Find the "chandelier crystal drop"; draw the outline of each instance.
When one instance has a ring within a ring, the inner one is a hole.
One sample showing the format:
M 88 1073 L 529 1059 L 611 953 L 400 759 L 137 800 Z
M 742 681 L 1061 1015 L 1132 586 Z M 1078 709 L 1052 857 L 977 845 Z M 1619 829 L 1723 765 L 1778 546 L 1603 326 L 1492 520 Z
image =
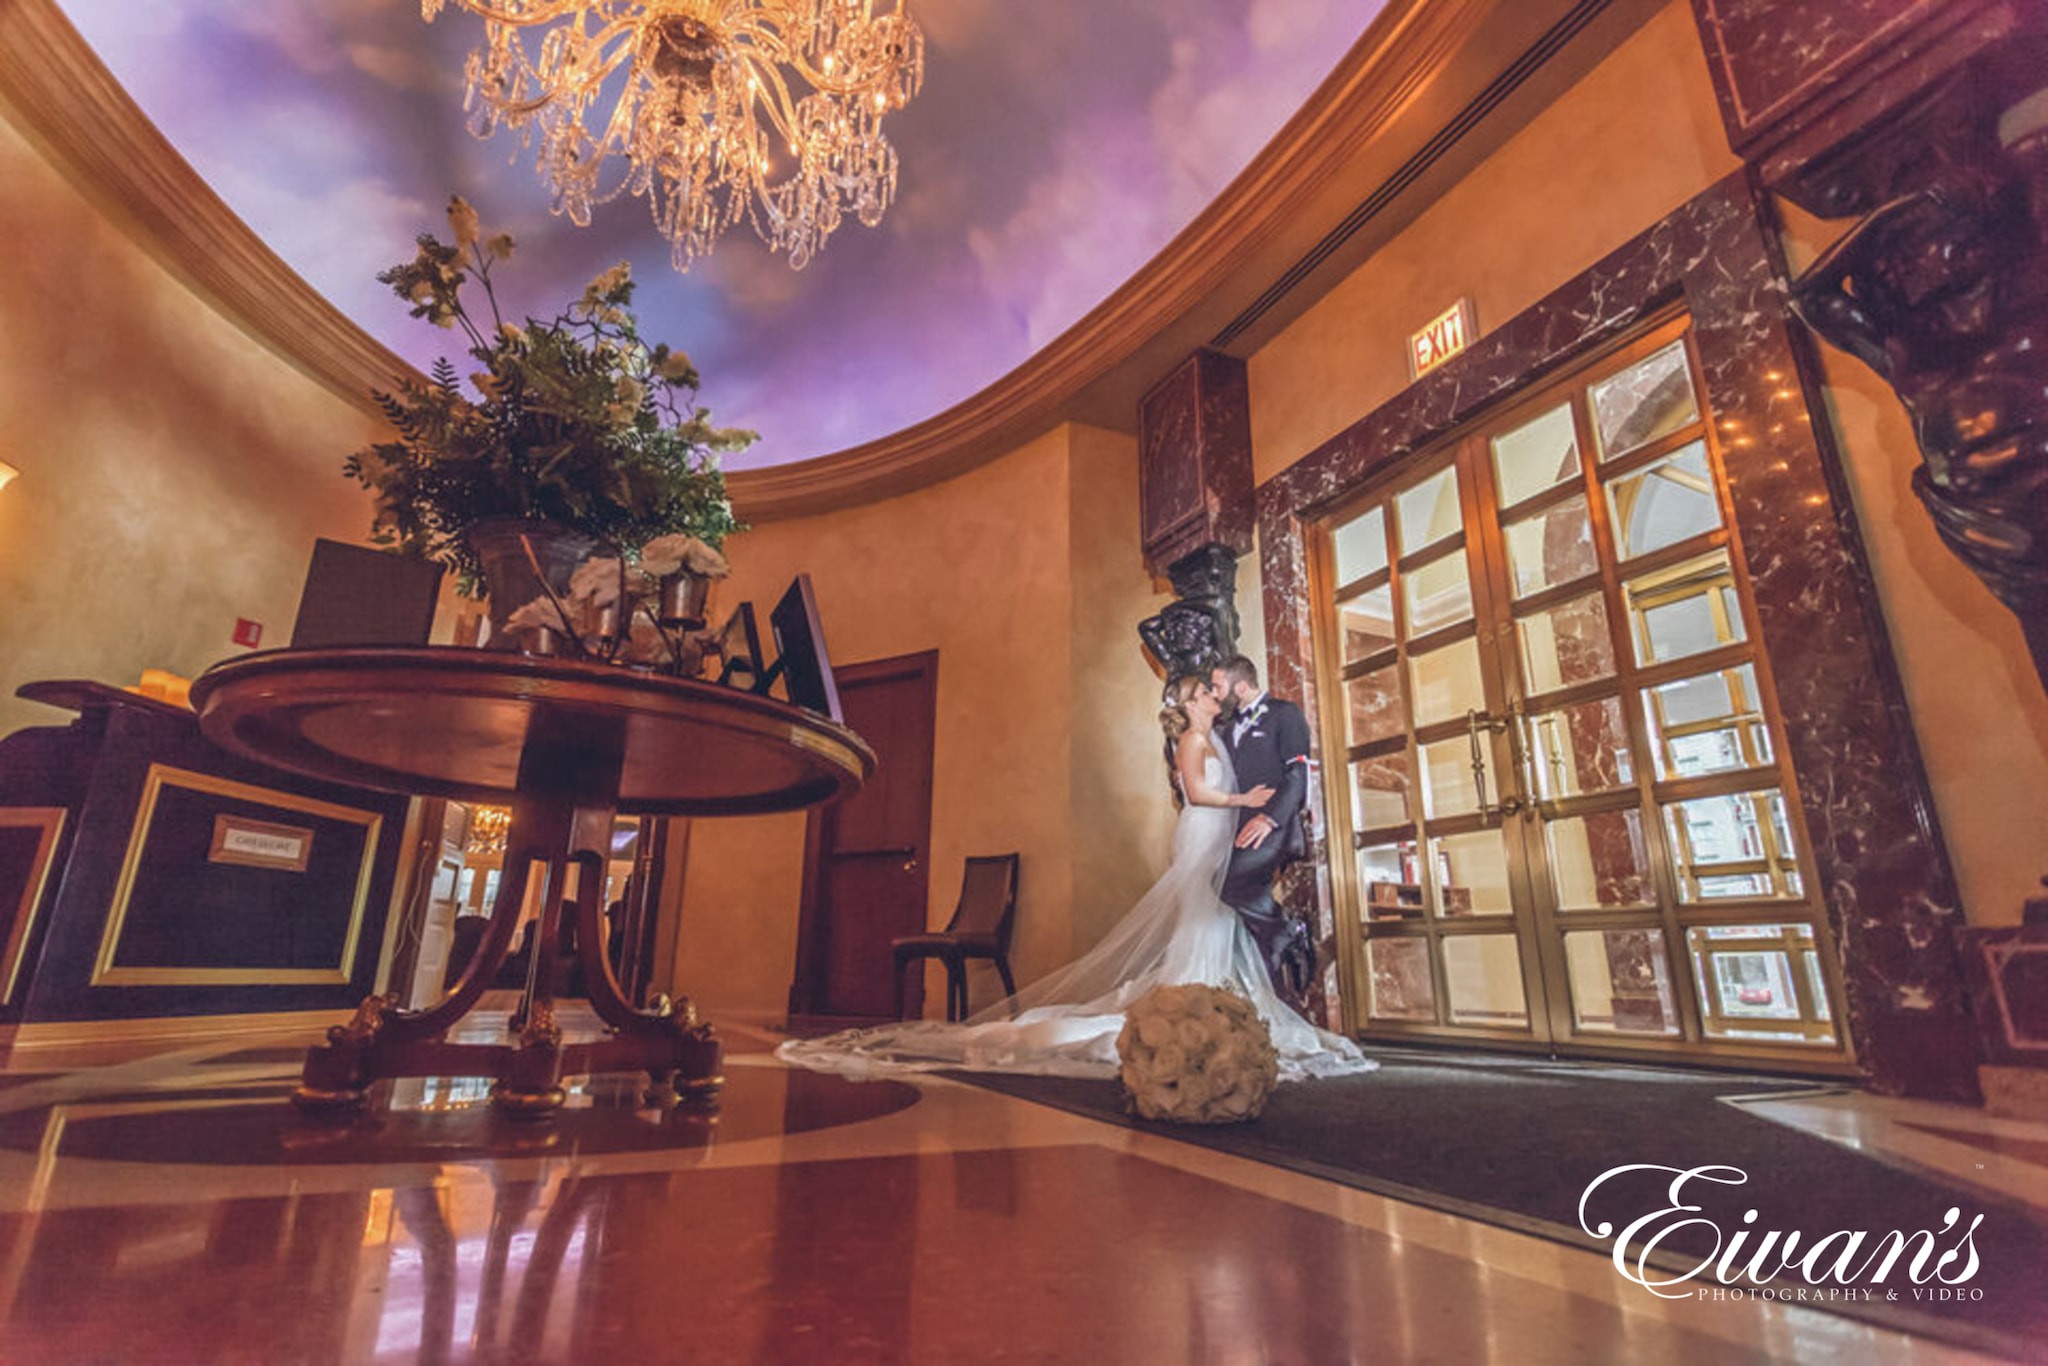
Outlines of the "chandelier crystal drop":
M 883 118 L 918 93 L 923 78 L 923 37 L 899 0 L 451 0 L 485 20 L 485 38 L 467 60 L 465 106 L 471 131 L 481 138 L 507 127 L 521 134 L 521 147 L 538 146 L 537 167 L 553 194 L 553 211 L 587 227 L 592 206 L 628 193 L 646 198 L 678 272 L 711 251 L 724 231 L 745 217 L 768 245 L 801 269 L 850 212 L 871 228 L 879 223 L 896 193 L 897 155 L 882 130 Z M 449 0 L 422 0 L 422 17 L 431 22 Z

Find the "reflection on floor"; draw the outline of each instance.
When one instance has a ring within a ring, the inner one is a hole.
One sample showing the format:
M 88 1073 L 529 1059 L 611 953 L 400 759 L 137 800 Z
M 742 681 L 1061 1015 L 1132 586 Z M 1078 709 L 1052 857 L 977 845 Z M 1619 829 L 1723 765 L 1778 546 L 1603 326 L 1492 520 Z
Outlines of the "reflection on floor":
M 399 1083 L 359 1124 L 332 1129 L 298 1119 L 282 1101 L 296 1073 L 294 1040 L 240 1040 L 144 1057 L 69 1058 L 63 1070 L 18 1057 L 0 1082 L 0 1354 L 12 1362 L 264 1361 L 1129 1362 L 1956 1360 L 1960 1353 L 1828 1314 L 1765 1302 L 1662 1301 L 1623 1280 L 1603 1257 L 938 1079 L 858 1085 L 785 1070 L 765 1051 L 772 1037 L 728 1025 L 730 1086 L 716 1113 L 643 1109 L 634 1087 L 612 1078 L 581 1087 L 554 1125 L 512 1125 L 487 1110 L 481 1083 Z M 1898 1146 L 1912 1162 L 1962 1161 L 1998 1190 L 2027 1183 L 2041 1200 L 2042 1132 L 1962 1111 L 1828 1096 L 1772 1100 L 1758 1112 L 1857 1144 Z
M 1740 1102 L 1749 1112 L 1893 1162 L 1934 1172 L 2048 1213 L 2048 1123 L 1991 1117 L 1977 1110 L 1929 1102 L 1880 1098 L 1853 1092 L 1832 1090 L 1807 1096 L 1761 1097 Z

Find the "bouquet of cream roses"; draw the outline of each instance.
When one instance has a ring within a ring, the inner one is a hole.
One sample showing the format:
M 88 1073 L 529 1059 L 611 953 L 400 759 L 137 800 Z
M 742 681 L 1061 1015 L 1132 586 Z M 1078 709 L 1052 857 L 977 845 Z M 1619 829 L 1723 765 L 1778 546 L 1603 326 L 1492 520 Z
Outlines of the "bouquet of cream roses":
M 1245 999 L 1225 989 L 1196 984 L 1156 988 L 1130 1007 L 1117 1042 L 1122 1081 L 1134 1109 L 1141 1117 L 1192 1123 L 1224 1123 L 1256 1118 L 1278 1080 L 1278 1058 L 1266 1026 Z

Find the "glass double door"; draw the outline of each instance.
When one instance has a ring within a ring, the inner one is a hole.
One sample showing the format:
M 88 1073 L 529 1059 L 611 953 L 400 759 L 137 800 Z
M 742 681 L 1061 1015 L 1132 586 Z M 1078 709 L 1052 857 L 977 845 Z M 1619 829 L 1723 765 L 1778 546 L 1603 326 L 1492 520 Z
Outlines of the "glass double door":
M 1353 1031 L 1581 1044 L 1588 1048 L 1784 1056 L 1805 1067 L 1841 1061 L 1838 988 L 1777 730 L 1776 712 L 1684 319 L 1675 319 L 1346 502 L 1323 526 L 1317 570 L 1327 809 L 1352 839 L 1352 859 L 1332 854 L 1345 998 Z

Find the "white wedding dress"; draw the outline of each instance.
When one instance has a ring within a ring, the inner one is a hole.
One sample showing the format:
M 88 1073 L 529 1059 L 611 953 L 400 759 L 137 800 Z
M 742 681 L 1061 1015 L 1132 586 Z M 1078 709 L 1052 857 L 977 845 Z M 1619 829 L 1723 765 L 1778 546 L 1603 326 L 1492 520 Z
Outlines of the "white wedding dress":
M 1127 1006 L 1158 986 L 1200 983 L 1229 988 L 1249 1001 L 1270 1030 L 1283 1081 L 1369 1071 L 1376 1067 L 1350 1040 L 1315 1027 L 1275 994 L 1249 931 L 1219 896 L 1237 827 L 1235 809 L 1188 804 L 1176 824 L 1171 865 L 1092 951 L 961 1024 L 919 1021 L 846 1031 L 818 1039 L 786 1041 L 777 1054 L 788 1062 L 857 1079 L 909 1072 L 964 1070 L 1111 1079 L 1119 1069 L 1116 1043 Z M 1219 792 L 1236 791 L 1228 757 L 1214 750 L 1205 761 L 1205 781 Z

